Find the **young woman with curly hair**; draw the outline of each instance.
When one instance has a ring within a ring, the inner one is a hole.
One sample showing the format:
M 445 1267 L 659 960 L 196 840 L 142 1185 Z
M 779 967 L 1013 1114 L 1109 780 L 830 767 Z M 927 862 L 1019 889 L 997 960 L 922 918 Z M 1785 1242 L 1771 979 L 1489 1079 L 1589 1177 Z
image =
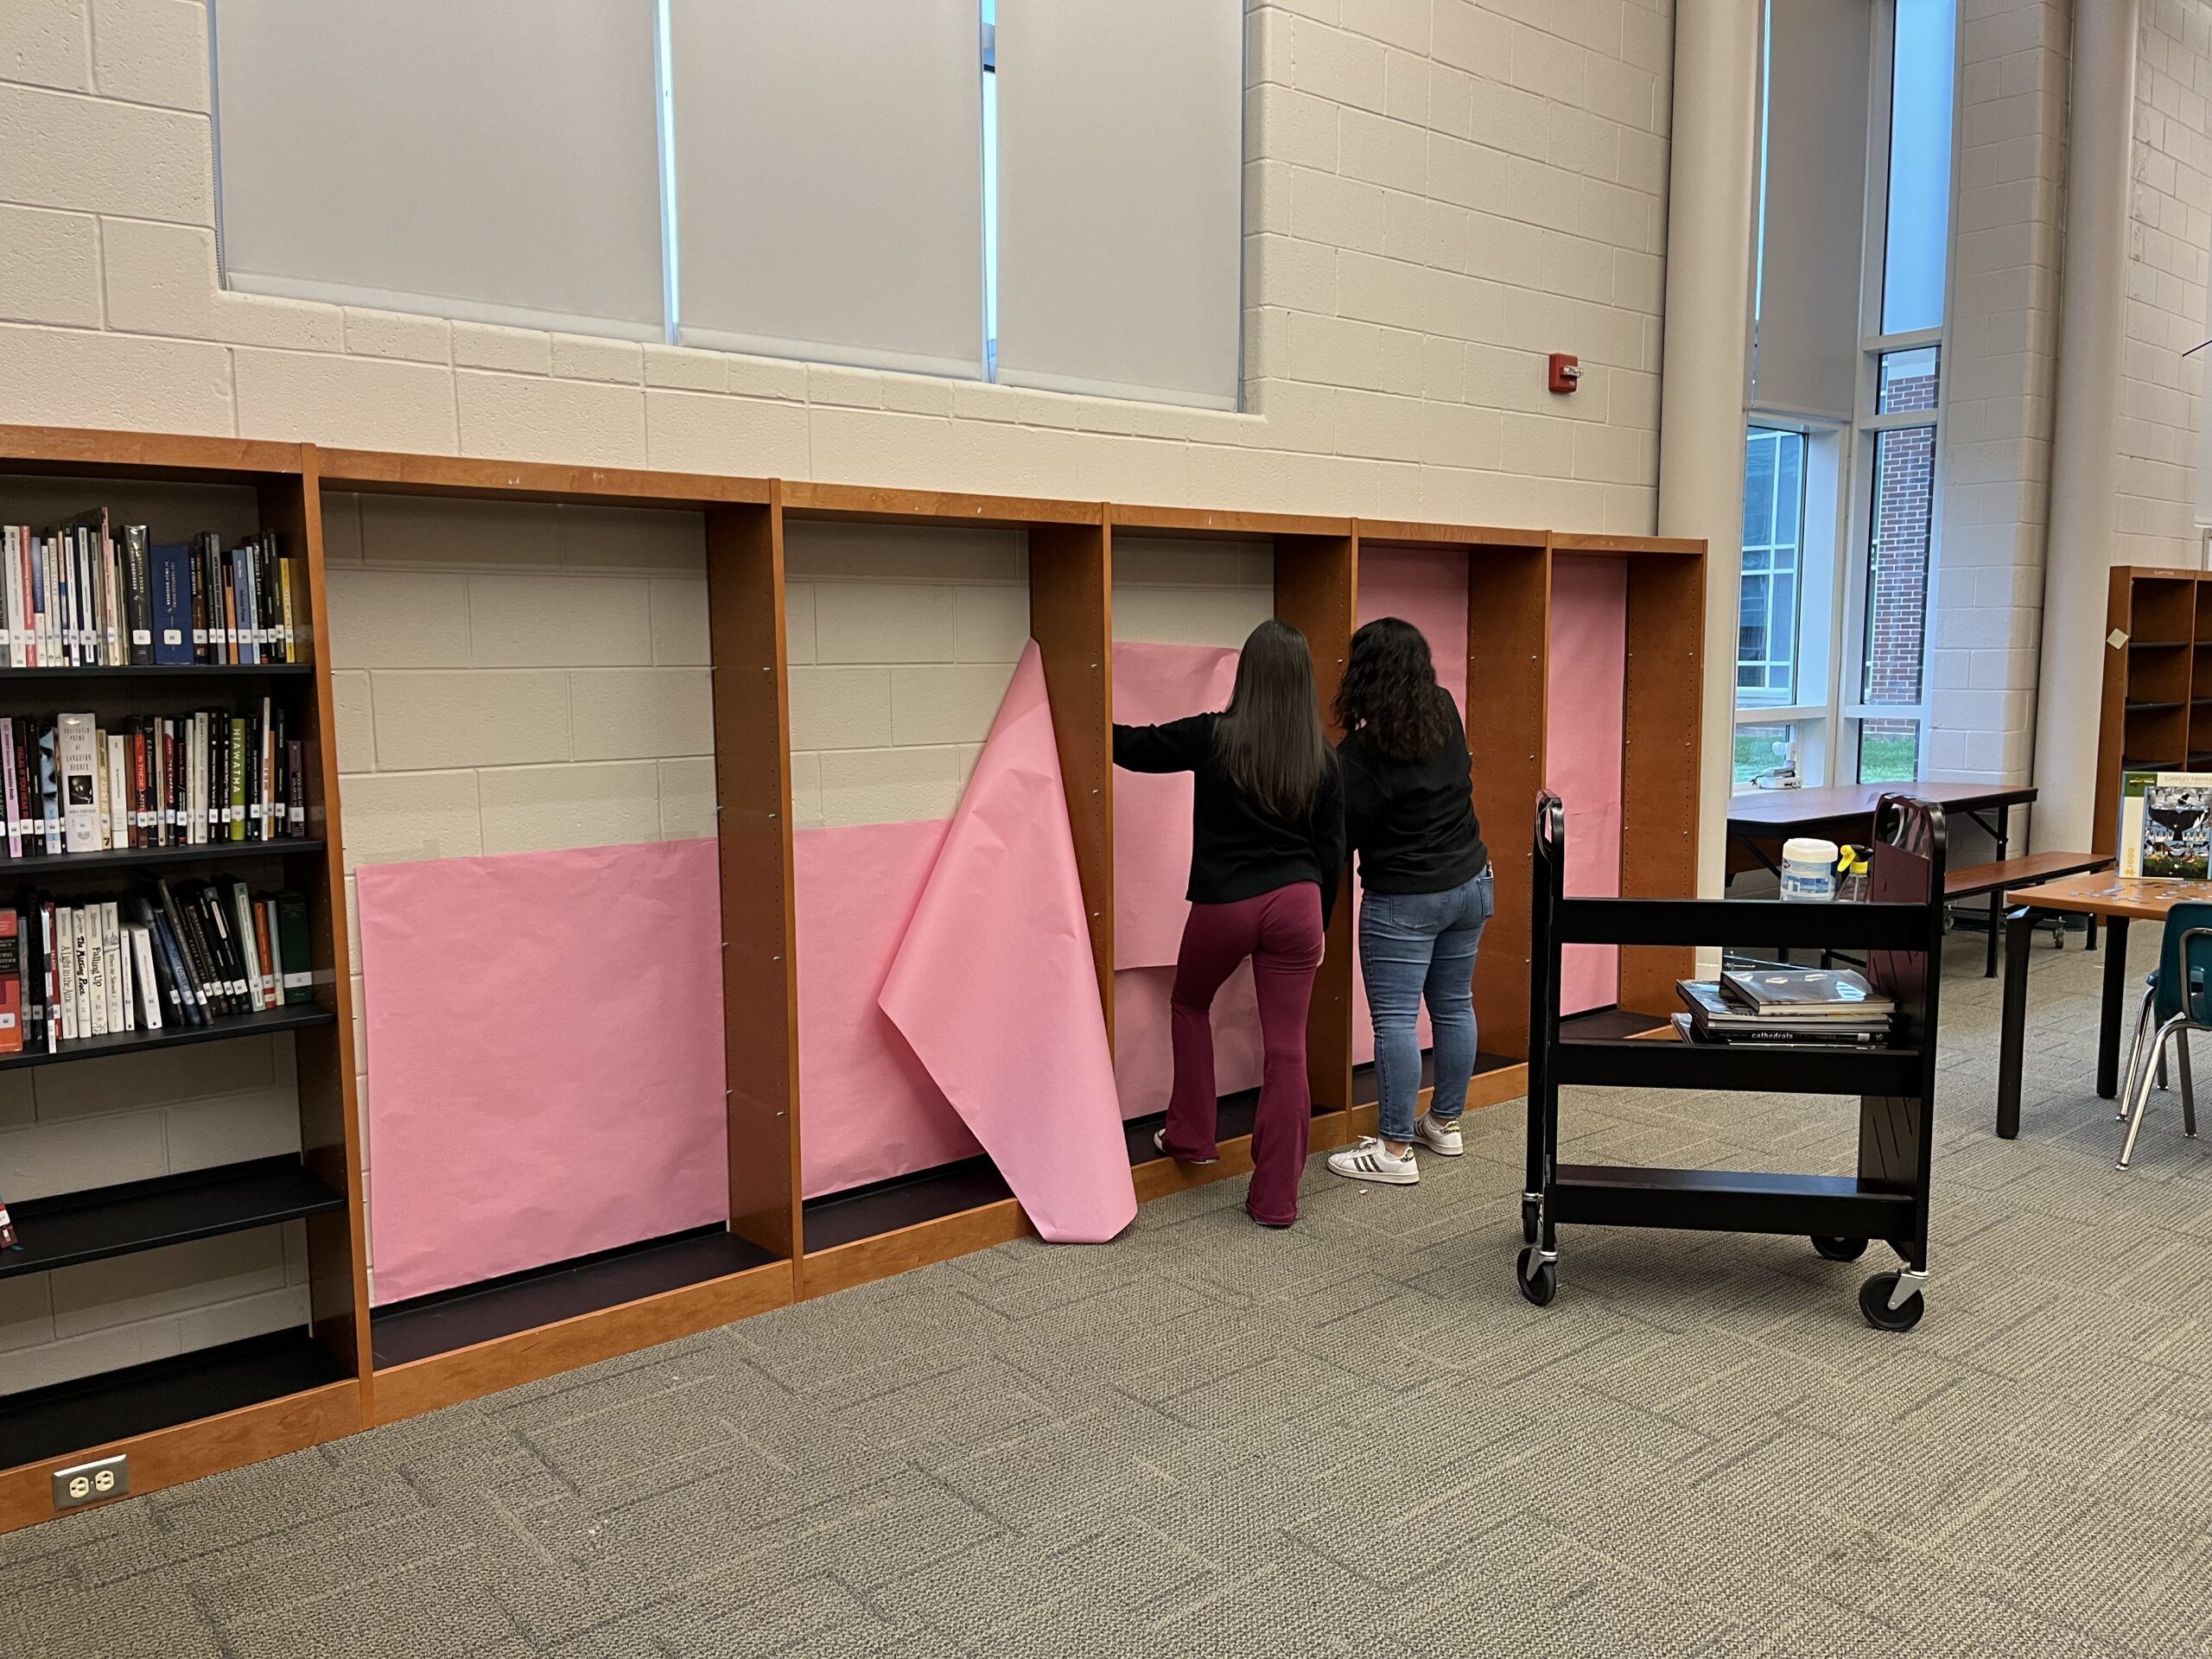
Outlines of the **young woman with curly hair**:
M 1346 797 L 1346 836 L 1357 858 L 1362 892 L 1357 923 L 1362 971 L 1374 1025 L 1380 1096 L 1379 1134 L 1330 1157 L 1332 1172 L 1363 1182 L 1416 1185 L 1415 1142 L 1444 1157 L 1461 1154 L 1460 1120 L 1478 1049 L 1471 982 L 1478 948 L 1494 907 L 1491 869 L 1472 804 L 1470 756 L 1457 707 L 1438 682 L 1428 642 L 1415 626 L 1393 616 L 1370 622 L 1356 632 L 1334 710 L 1345 735 L 1338 747 Z M 1416 1116 L 1422 1064 L 1415 1021 L 1425 995 L 1434 1038 L 1434 1077 L 1431 1107 Z

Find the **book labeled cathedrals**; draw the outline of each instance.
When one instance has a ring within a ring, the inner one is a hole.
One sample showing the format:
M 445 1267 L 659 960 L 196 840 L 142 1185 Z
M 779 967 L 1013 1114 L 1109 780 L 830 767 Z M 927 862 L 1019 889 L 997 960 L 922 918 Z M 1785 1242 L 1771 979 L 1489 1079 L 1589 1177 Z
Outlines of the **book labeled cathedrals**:
M 183 715 L 122 717 L 111 729 L 92 713 L 63 712 L 51 716 L 0 716 L 0 804 L 5 804 L 5 857 L 14 859 L 229 842 L 269 842 L 307 836 L 303 741 L 293 734 L 286 710 L 264 696 L 244 714 L 215 708 Z
M 154 543 L 145 524 L 113 525 L 105 510 L 96 510 L 59 527 L 0 526 L 0 598 L 4 598 L 7 668 L 276 664 L 305 662 L 308 636 L 305 570 L 297 557 L 283 556 L 275 533 L 265 531 L 227 550 L 216 532 L 205 531 L 191 543 Z
M 1853 1047 L 1877 1047 L 1887 1041 L 1895 1010 L 1894 1003 L 1855 971 L 1803 968 L 1730 958 L 1719 981 L 1678 981 L 1677 991 L 1689 1012 L 1673 1016 L 1677 1034 L 1699 1043 L 1741 1045 L 1808 1044 Z
M 208 1025 L 213 1020 L 314 1001 L 308 903 L 295 891 L 253 893 L 242 880 L 171 883 L 161 880 L 119 897 L 19 897 L 13 908 L 0 908 L 0 1053 L 58 1052 L 86 1039 Z

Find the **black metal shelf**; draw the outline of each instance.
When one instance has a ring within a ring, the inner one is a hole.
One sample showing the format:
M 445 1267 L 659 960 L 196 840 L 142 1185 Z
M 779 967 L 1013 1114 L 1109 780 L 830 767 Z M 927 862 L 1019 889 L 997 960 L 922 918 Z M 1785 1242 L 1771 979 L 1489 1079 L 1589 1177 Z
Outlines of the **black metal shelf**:
M 119 849 L 73 854 L 30 855 L 11 859 L 0 857 L 0 879 L 16 874 L 33 876 L 98 870 L 168 868 L 301 855 L 321 855 L 326 847 L 322 839 L 303 837 L 260 841 L 224 841 L 156 848 Z
M 18 1203 L 12 1207 L 22 1249 L 0 1252 L 0 1279 L 58 1268 L 343 1210 L 347 1198 L 290 1157 L 277 1157 Z
M 162 685 L 246 680 L 312 680 L 315 671 L 314 664 L 167 664 L 82 667 L 46 666 L 26 668 L 0 667 L 0 685 L 41 683 L 56 682 Z
M 1912 1192 L 1842 1176 L 1560 1164 L 1556 1166 L 1552 1203 L 1560 1222 L 1873 1239 L 1903 1236 L 1910 1230 L 1914 1201 Z
M 1558 901 L 1555 925 L 1560 943 L 1637 945 L 1745 946 L 1854 950 L 1923 947 L 1929 916 L 1925 906 L 1888 903 L 1809 904 L 1775 899 L 1649 899 L 1609 898 L 1569 898 Z
M 1819 1044 L 1712 1045 L 1661 1039 L 1560 1040 L 1553 1049 L 1552 1074 L 1556 1084 L 1772 1092 L 1899 1095 L 1918 1091 L 1924 1058 L 1917 1049 L 1862 1048 Z
M 1948 831 L 1939 804 L 1886 796 L 1877 809 L 1871 883 L 1882 903 L 1802 904 L 1771 901 L 1566 898 L 1567 812 L 1557 795 L 1540 793 L 1534 848 L 1529 1115 L 1516 1288 L 1533 1305 L 1548 1306 L 1558 1293 L 1558 1226 L 1591 1224 L 1804 1236 L 1828 1260 L 1854 1260 L 1872 1241 L 1885 1241 L 1902 1259 L 1898 1271 L 1869 1278 L 1859 1289 L 1861 1315 L 1880 1329 L 1910 1329 L 1924 1308 L 1934 1093 Z M 1896 1006 L 1888 1029 L 1902 1046 L 1879 1049 L 1829 1043 L 1708 1044 L 1573 1030 L 1560 1011 L 1562 949 L 1567 943 L 1669 946 L 1758 945 L 1866 951 L 1866 978 Z M 1567 1085 L 1859 1096 L 1858 1174 L 1851 1176 L 1560 1163 L 1560 1088 Z
M 81 1039 L 65 1044 L 58 1052 L 29 1051 L 0 1055 L 0 1071 L 132 1052 L 318 1027 L 334 1023 L 335 1013 L 318 1003 L 301 1003 L 247 1014 L 216 1018 L 207 1026 L 194 1027 L 170 1025 L 156 1031 L 142 1031 Z
M 371 1317 L 374 1363 L 380 1370 L 768 1265 L 780 1258 L 717 1226 L 642 1243 L 378 1309 Z
M 0 1396 L 0 1470 L 38 1462 L 286 1397 L 344 1380 L 347 1375 L 333 1355 L 302 1327 L 40 1389 Z
M 2169 712 L 2189 706 L 2186 700 L 2129 700 L 2125 705 L 2126 712 L 2132 715 Z

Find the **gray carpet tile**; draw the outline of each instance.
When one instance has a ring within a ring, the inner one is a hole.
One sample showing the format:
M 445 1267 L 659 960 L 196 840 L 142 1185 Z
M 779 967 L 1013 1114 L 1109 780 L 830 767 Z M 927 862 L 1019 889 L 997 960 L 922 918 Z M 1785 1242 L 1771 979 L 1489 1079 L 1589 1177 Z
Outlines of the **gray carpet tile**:
M 1516 1103 L 1471 1118 L 1463 1160 L 1427 1160 L 1418 1190 L 1360 1188 L 1311 1166 L 1294 1231 L 1253 1228 L 1231 1181 L 1147 1205 L 1126 1238 L 1100 1249 L 1019 1243 L 208 1481 L 0 1538 L 0 1655 L 453 1657 L 456 1659 L 1413 1659 L 1432 1656 L 1956 1656 L 2091 1659 L 2212 1653 L 2212 1146 L 2184 1139 L 2173 1096 L 2156 1096 L 2133 1170 L 2112 1168 L 2122 1129 L 2091 1089 L 2101 957 L 2037 944 L 2020 1140 L 1992 1134 L 1998 996 L 1971 936 L 1955 940 L 1947 981 L 1929 1315 L 1907 1336 L 1866 1328 L 1854 1291 L 1887 1252 L 1836 1265 L 1799 1240 L 1564 1229 L 1558 1301 L 1539 1311 L 1513 1291 L 1523 1117 Z M 1570 1160 L 1848 1170 L 1857 1107 L 1843 1099 L 1571 1090 L 1561 1130 Z

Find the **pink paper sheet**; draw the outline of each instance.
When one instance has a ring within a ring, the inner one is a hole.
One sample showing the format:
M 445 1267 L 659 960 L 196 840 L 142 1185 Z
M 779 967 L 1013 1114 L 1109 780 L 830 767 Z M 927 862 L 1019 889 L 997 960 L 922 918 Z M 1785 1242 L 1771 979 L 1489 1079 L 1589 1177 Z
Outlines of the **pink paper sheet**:
M 370 1188 L 376 1301 L 394 1302 L 726 1219 L 728 1195 L 715 842 L 706 840 L 360 867 L 357 877 L 364 964 L 373 1168 Z
M 1620 887 L 1627 569 L 1620 560 L 1588 556 L 1554 557 L 1548 741 L 1548 782 L 1567 807 L 1567 893 L 1577 896 L 1618 896 Z M 1562 952 L 1561 1014 L 1612 1006 L 1618 995 L 1618 950 L 1611 946 L 1569 945 Z
M 1115 961 L 1116 969 L 1173 965 L 1189 907 L 1185 899 L 1192 847 L 1192 780 L 1188 774 L 1146 774 L 1118 770 L 1114 776 L 1114 840 L 1116 905 Z M 1131 642 L 1114 645 L 1114 721 L 1124 724 L 1156 724 L 1226 707 L 1233 687 L 1238 653 L 1235 649 Z
M 878 1001 L 1007 1181 L 1042 1237 L 1053 1242 L 1096 1243 L 1114 1237 L 1135 1218 L 1136 1201 L 1115 1090 L 1113 1068 L 1039 651 L 1027 646 Z
M 813 829 L 795 834 L 803 1193 L 810 1198 L 977 1155 L 982 1149 L 877 1001 L 951 824 L 944 820 Z

